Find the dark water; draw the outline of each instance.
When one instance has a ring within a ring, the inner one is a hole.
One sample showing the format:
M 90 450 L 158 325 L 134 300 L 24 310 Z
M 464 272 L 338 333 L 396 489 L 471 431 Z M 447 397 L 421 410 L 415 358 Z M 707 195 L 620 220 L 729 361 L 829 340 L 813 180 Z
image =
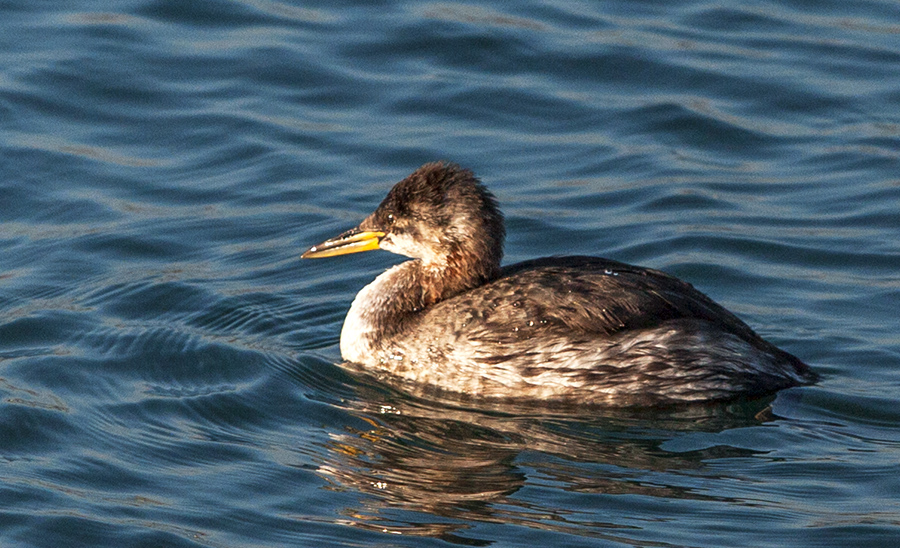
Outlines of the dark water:
M 649 1 L 483 3 L 210 1 L 18 1 L 0 5 L 0 546 L 96 546 L 897 546 L 900 536 L 900 9 L 894 1 L 685 2 Z M 451 159 L 475 170 L 499 197 L 509 220 L 508 262 L 551 254 L 594 254 L 659 268 L 689 280 L 825 376 L 818 386 L 784 391 L 771 401 L 669 412 L 611 412 L 502 407 L 423 400 L 341 370 L 337 345 L 341 322 L 356 291 L 397 258 L 381 252 L 325 261 L 298 261 L 301 250 L 358 222 L 396 181 L 425 161 Z

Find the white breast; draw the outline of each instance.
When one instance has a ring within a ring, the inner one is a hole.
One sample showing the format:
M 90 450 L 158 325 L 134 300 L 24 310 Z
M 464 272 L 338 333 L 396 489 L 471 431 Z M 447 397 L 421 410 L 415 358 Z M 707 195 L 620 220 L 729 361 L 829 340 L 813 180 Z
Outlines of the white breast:
M 379 311 L 387 309 L 392 298 L 396 285 L 394 281 L 395 276 L 399 276 L 407 262 L 393 267 L 384 272 L 359 292 L 353 302 L 344 322 L 340 339 L 340 347 L 342 359 L 359 364 L 372 364 L 378 362 L 377 349 Z

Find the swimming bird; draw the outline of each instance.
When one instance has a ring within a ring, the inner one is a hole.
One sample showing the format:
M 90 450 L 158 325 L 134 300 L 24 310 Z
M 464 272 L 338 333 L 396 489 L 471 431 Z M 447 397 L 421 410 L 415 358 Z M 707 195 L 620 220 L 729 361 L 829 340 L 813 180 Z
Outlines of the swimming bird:
M 542 258 L 501 267 L 505 227 L 496 199 L 470 171 L 451 163 L 427 163 L 394 186 L 374 212 L 354 228 L 308 249 L 302 258 L 322 258 L 377 249 L 382 249 L 412 258 L 385 271 L 358 293 L 345 319 L 339 340 L 342 358 L 369 369 L 439 389 L 485 399 L 509 399 L 614 406 L 648 406 L 754 397 L 815 381 L 817 377 L 804 362 L 761 338 L 744 322 L 687 283 L 660 271 L 596 257 L 576 256 Z

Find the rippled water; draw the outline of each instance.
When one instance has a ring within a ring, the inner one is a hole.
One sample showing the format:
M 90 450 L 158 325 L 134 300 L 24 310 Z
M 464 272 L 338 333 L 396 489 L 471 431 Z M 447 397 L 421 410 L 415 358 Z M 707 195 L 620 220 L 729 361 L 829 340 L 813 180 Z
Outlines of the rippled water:
M 900 7 L 892 2 L 560 2 L 291 4 L 272 0 L 18 2 L 0 6 L 0 509 L 2 546 L 597 546 L 896 546 L 900 538 L 900 233 Z M 397 258 L 386 253 L 301 263 L 299 251 L 358 222 L 395 182 L 424 161 L 451 159 L 475 170 L 500 199 L 509 223 L 508 262 L 550 254 L 593 254 L 660 268 L 688 280 L 824 375 L 821 383 L 748 404 L 663 412 L 494 407 L 421 399 L 339 368 L 338 336 L 354 293 Z

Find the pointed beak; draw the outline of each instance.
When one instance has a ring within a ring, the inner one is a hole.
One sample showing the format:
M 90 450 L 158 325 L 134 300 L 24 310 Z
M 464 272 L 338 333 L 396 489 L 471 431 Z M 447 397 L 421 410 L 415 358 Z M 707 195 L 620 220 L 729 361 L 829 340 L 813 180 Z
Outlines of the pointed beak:
M 303 258 L 322 258 L 379 249 L 380 240 L 385 236 L 385 232 L 364 230 L 357 227 L 325 241 L 312 247 L 300 256 Z

